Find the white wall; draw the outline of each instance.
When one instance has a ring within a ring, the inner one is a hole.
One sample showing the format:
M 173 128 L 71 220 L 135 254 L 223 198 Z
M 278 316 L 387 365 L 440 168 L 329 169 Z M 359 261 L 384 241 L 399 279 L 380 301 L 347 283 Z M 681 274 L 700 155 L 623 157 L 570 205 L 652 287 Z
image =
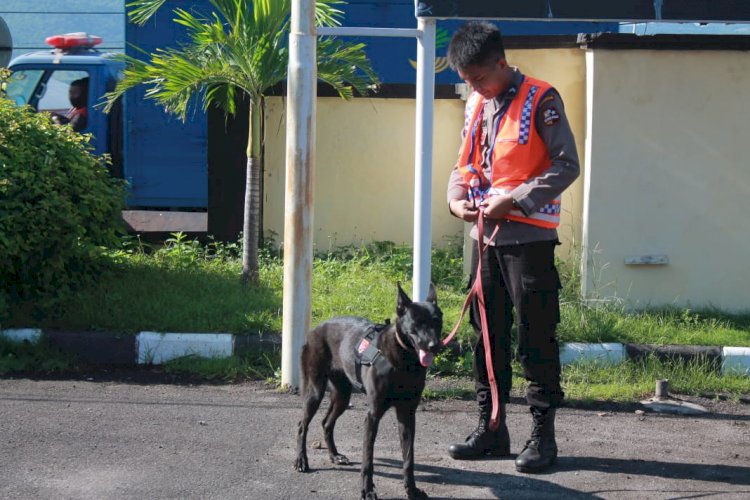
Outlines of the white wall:
M 638 307 L 668 304 L 736 310 L 750 310 L 750 264 L 746 261 L 750 246 L 750 219 L 744 209 L 750 197 L 750 164 L 747 153 L 750 136 L 750 53 L 738 51 L 600 50 L 587 52 L 587 95 L 586 182 L 584 198 L 584 292 L 588 297 L 613 296 L 625 299 L 627 305 Z M 668 255 L 669 264 L 656 266 L 625 266 L 626 256 Z

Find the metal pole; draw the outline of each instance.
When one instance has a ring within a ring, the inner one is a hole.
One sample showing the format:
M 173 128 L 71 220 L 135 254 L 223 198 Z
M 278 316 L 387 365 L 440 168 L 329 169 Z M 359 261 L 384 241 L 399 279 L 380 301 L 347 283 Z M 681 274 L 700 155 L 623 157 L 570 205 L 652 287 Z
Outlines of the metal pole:
M 413 299 L 422 301 L 426 298 L 430 281 L 431 253 L 431 215 L 433 124 L 433 105 L 434 97 L 436 19 L 418 18 L 418 29 L 421 33 L 417 44 L 416 125 L 414 225 L 414 254 Z
M 316 39 L 314 23 L 315 0 L 295 0 L 292 4 L 289 52 L 286 141 L 286 178 L 284 246 L 283 318 L 282 329 L 282 385 L 295 389 L 300 385 L 299 359 L 305 335 L 310 328 L 311 306 L 313 238 L 312 234 L 315 143 L 316 67 Z
M 382 28 L 360 27 L 319 27 L 317 30 L 317 35 L 322 36 L 344 36 L 377 37 L 416 38 L 420 36 L 419 30 L 415 29 L 395 28 Z

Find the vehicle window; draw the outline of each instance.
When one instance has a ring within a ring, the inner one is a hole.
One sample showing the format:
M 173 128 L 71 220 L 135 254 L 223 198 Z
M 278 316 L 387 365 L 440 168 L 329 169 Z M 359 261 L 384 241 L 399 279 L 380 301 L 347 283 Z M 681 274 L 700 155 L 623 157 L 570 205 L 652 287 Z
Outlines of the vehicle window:
M 71 102 L 71 84 L 85 79 L 87 82 L 89 75 L 87 71 L 81 71 L 59 70 L 53 71 L 48 79 L 43 95 L 41 95 L 37 107 L 38 111 L 61 112 L 65 112 L 74 107 L 80 107 Z M 84 106 L 82 107 L 87 107 L 88 95 L 88 85 L 86 85 L 86 94 L 83 98 Z
M 12 73 L 5 90 L 8 97 L 20 106 L 28 104 L 32 102 L 32 98 L 36 88 L 44 72 L 43 70 L 20 70 Z
M 70 125 L 75 132 L 85 132 L 88 126 L 89 105 L 89 74 L 85 71 L 58 70 L 49 72 L 46 84 L 40 87 L 37 110 L 49 112 L 53 123 L 60 125 Z

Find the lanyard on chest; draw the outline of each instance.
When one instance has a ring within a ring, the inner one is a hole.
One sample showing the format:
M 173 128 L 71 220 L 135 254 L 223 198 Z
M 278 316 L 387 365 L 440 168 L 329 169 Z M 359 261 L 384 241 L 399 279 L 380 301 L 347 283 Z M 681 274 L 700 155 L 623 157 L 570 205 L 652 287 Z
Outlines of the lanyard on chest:
M 478 147 L 481 155 L 481 148 L 487 139 L 488 131 L 489 127 L 483 127 L 483 132 L 481 137 L 478 141 L 478 133 L 480 125 L 484 122 L 484 117 L 486 105 L 486 101 L 482 102 L 478 113 L 471 128 L 471 146 L 469 151 L 468 162 L 465 168 L 470 172 L 474 174 L 478 182 L 474 185 L 469 186 L 468 196 L 470 200 L 483 200 L 491 187 L 494 148 L 496 144 L 501 124 L 513 99 L 506 98 L 498 113 L 494 120 L 494 135 L 491 136 L 492 141 L 488 148 L 487 154 L 482 156 L 481 161 L 477 164 L 472 162 Z M 490 171 L 489 181 L 484 175 L 482 166 L 487 158 L 489 159 Z

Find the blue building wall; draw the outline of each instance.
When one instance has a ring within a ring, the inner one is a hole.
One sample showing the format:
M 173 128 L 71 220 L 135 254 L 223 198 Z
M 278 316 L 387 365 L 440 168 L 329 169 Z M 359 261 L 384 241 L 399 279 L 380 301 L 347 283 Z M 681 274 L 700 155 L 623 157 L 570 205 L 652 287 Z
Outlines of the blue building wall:
M 384 83 L 414 83 L 416 78 L 415 62 L 416 58 L 416 39 L 354 38 L 367 45 L 367 52 L 375 69 Z M 415 28 L 417 24 L 414 14 L 414 0 L 349 0 L 344 8 L 345 16 L 342 25 L 349 26 L 407 28 Z M 608 31 L 617 31 L 618 23 L 552 22 L 507 22 L 496 22 L 505 36 L 518 35 L 558 35 Z M 441 84 L 459 83 L 458 76 L 448 68 L 445 60 L 446 50 L 451 35 L 463 21 L 438 20 L 437 24 L 438 34 L 436 73 L 436 83 Z

